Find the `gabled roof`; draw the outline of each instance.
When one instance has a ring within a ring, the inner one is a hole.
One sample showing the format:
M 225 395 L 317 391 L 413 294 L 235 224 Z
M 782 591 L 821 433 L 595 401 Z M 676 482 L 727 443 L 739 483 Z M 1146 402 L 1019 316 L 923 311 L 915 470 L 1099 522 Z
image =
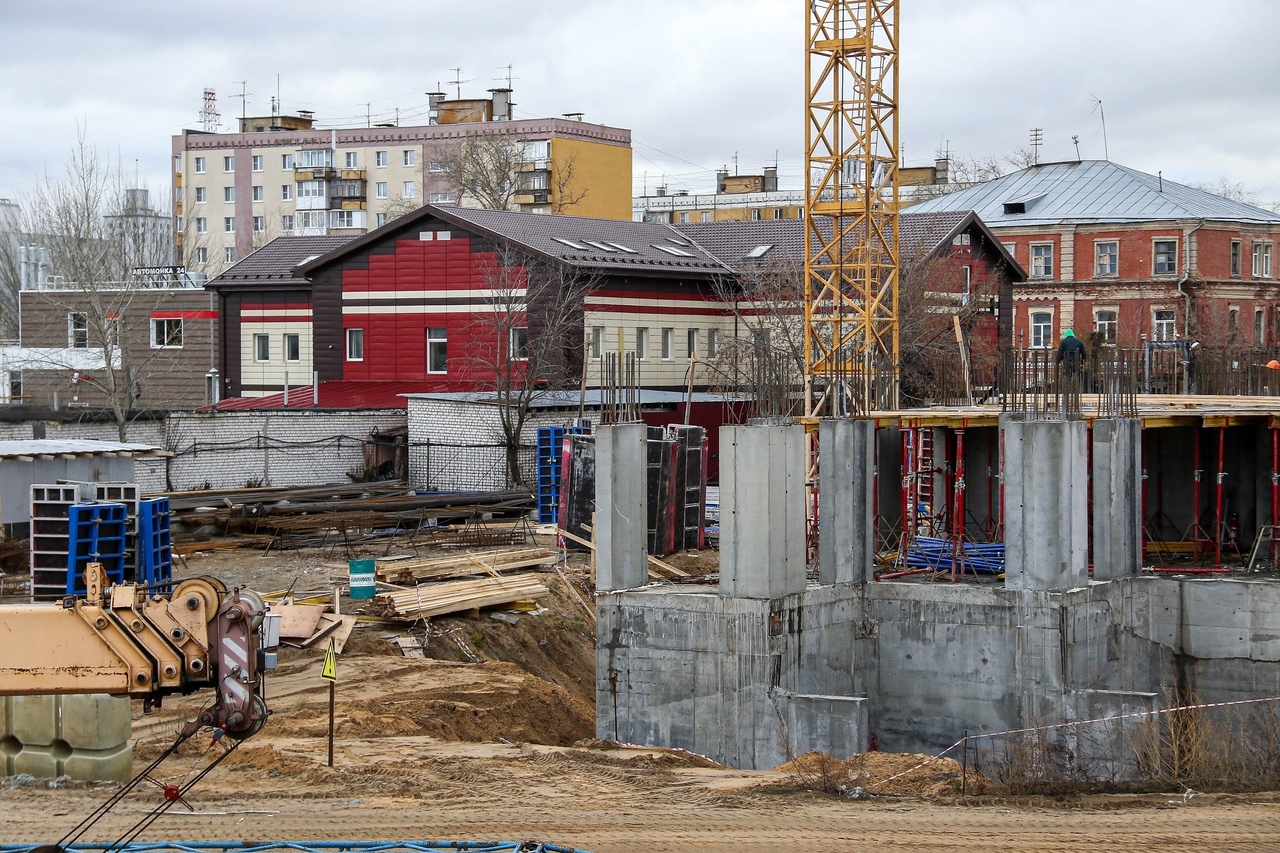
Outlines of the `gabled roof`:
M 1192 219 L 1273 224 L 1280 224 L 1280 215 L 1107 161 L 1087 161 L 1041 164 L 924 202 L 911 209 L 931 213 L 972 209 L 990 227 L 1065 224 L 1069 223 L 1110 223 Z
M 205 288 L 229 287 L 267 283 L 310 288 L 310 281 L 296 272 L 296 268 L 302 263 L 340 248 L 354 240 L 355 236 L 284 236 L 275 239 L 255 251 L 207 283 Z
M 428 205 L 301 266 L 300 273 L 306 275 L 392 233 L 434 218 L 503 243 L 509 243 L 526 253 L 565 266 L 611 272 L 630 272 L 643 275 L 680 273 L 703 276 L 723 274 L 729 270 L 717 258 L 695 245 L 682 233 L 670 225 L 569 216 Z
M 736 271 L 755 264 L 769 263 L 781 257 L 803 263 L 805 221 L 796 219 L 775 220 L 742 220 L 684 224 L 675 227 Z M 899 235 L 902 246 L 902 261 L 907 262 L 928 258 L 946 250 L 957 235 L 974 228 L 985 234 L 993 252 L 1001 254 L 1016 278 L 1025 278 L 1021 268 L 973 211 L 922 212 L 914 207 L 900 214 Z

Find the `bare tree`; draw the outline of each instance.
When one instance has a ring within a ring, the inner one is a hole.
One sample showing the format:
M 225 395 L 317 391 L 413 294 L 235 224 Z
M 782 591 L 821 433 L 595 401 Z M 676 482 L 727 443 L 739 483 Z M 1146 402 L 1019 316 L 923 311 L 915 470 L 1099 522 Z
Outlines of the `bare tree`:
M 1237 202 L 1258 207 L 1259 203 L 1257 196 L 1247 188 L 1243 182 L 1232 183 L 1225 177 L 1220 177 L 1217 183 L 1199 182 L 1187 184 L 1187 186 Z
M 579 204 L 587 197 L 588 189 L 580 185 L 576 173 L 577 158 L 575 153 L 559 159 L 551 159 L 546 170 L 534 168 L 537 159 L 530 150 L 530 142 L 519 137 L 502 135 L 488 135 L 465 139 L 455 145 L 439 145 L 430 155 L 432 161 L 441 165 L 447 173 L 461 205 L 497 210 L 517 209 L 516 196 L 546 194 L 546 202 L 552 213 L 562 213 Z
M 583 367 L 583 324 L 585 295 L 596 285 L 598 276 L 569 267 L 534 261 L 503 247 L 483 273 L 489 303 L 473 322 L 469 333 L 475 343 L 469 359 L 471 372 L 483 382 L 492 384 L 498 410 L 500 437 L 506 447 L 507 474 L 512 484 L 525 482 L 519 453 L 535 401 L 545 393 L 577 388 Z

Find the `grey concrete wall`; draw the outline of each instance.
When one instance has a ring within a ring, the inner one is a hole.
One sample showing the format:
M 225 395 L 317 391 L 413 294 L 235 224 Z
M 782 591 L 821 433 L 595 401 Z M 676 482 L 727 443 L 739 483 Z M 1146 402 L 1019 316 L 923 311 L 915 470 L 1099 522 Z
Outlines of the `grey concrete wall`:
M 1000 427 L 1004 436 L 1003 472 L 1005 496 L 1006 585 L 1011 588 L 1034 589 L 1066 589 L 1085 585 L 1088 581 L 1087 568 L 1088 542 L 1087 495 L 1087 425 L 1082 421 L 1022 421 L 1002 415 Z
M 1107 580 L 1139 574 L 1142 564 L 1143 525 L 1141 515 L 1142 492 L 1141 465 L 1142 440 L 1141 421 L 1132 418 L 1096 419 L 1092 431 L 1092 533 L 1094 580 Z
M 866 583 L 874 568 L 875 545 L 874 494 L 876 438 L 875 423 L 869 420 L 829 419 L 821 422 L 819 428 L 819 495 L 819 581 L 824 584 Z
M 798 425 L 750 425 L 722 426 L 720 433 L 720 594 L 754 598 L 773 598 L 802 591 L 805 586 L 805 440 L 803 427 Z
M 596 552 L 596 590 L 603 591 L 629 589 L 645 585 L 648 581 L 646 540 L 648 511 L 646 442 L 647 427 L 642 423 L 598 427 L 596 434 L 595 524 Z

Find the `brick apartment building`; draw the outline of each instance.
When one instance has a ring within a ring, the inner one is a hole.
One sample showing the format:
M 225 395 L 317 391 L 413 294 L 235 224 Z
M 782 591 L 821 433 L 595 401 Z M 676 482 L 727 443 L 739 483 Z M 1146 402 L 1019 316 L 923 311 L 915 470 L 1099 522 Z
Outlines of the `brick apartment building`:
M 1123 347 L 1198 341 L 1210 346 L 1280 346 L 1280 289 L 1277 285 L 1276 244 L 1280 239 L 1280 215 L 1103 160 L 1041 164 L 913 206 L 913 212 L 975 211 L 1030 275 L 1015 287 L 1014 333 L 1016 346 L 1052 349 L 1068 327 L 1093 346 L 1116 345 Z

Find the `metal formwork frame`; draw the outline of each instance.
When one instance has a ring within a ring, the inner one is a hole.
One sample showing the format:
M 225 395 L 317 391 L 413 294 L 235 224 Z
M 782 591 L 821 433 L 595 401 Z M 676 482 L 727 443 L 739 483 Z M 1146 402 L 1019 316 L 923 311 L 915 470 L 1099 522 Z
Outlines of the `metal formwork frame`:
M 898 272 L 899 268 L 898 127 L 898 0 L 811 0 L 808 5 L 806 82 L 805 369 L 806 415 L 840 415 L 898 406 Z

